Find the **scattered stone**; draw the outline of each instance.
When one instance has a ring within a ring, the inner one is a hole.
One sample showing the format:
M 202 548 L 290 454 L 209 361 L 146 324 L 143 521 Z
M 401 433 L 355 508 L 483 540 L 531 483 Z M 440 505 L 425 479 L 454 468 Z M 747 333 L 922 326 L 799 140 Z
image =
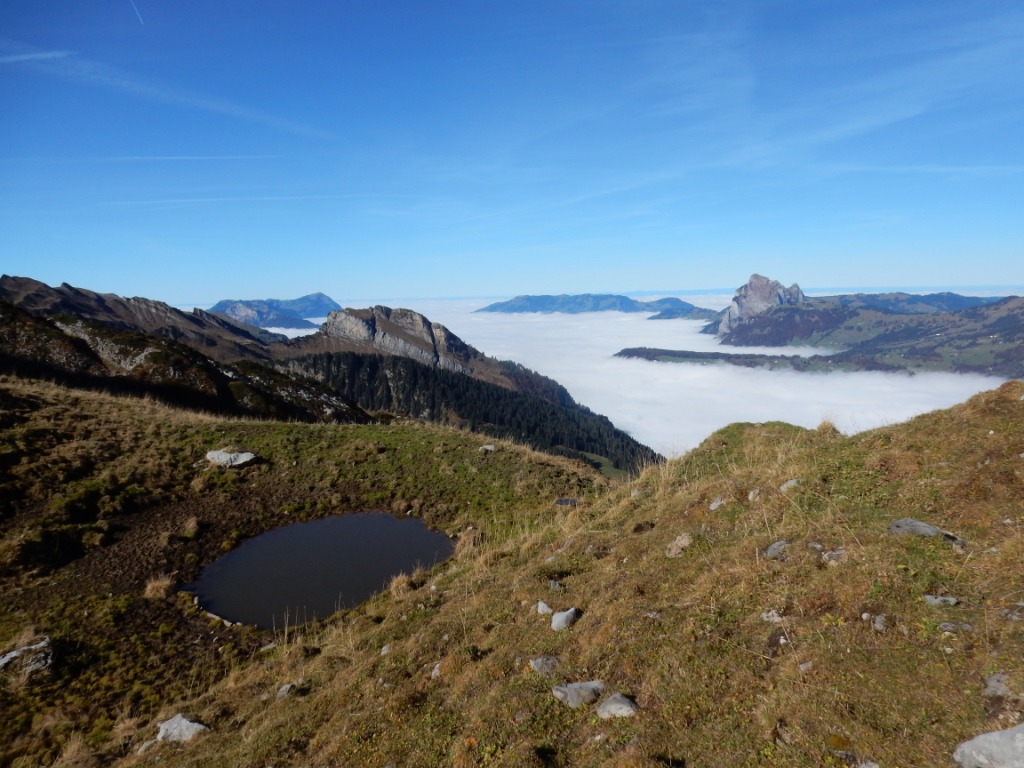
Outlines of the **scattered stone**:
M 960 744 L 953 753 L 953 759 L 960 768 L 1024 768 L 1024 723 L 1005 730 L 985 733 Z
M 642 491 L 638 488 L 635 488 L 631 490 L 630 495 L 631 498 L 635 498 L 641 495 Z
M 794 478 L 784 482 L 779 488 L 780 493 L 785 493 L 794 488 L 798 486 L 801 482 L 801 478 Z
M 806 674 L 813 670 L 813 661 L 808 661 L 800 664 L 799 666 L 799 670 L 802 674 Z
M 754 502 L 760 495 L 760 488 L 754 488 L 749 492 L 747 497 L 749 502 Z
M 441 661 L 437 661 L 433 667 L 431 672 L 430 677 L 433 680 L 439 679 L 441 675 Z
M 380 653 L 380 655 L 386 655 L 390 653 L 391 651 L 391 644 L 386 644 L 381 648 Z
M 556 580 L 549 580 L 549 590 L 560 593 L 565 591 L 565 586 L 560 582 Z
M 553 613 L 553 609 L 544 601 L 539 601 L 536 605 L 536 609 L 538 614 L 543 615 L 548 615 Z
M 985 677 L 985 687 L 981 695 L 988 697 L 1007 697 L 1012 695 L 1012 691 L 1007 684 L 1009 678 L 1007 674 L 1003 673 L 995 673 Z
M 818 552 L 824 552 L 824 546 L 819 542 L 815 541 L 811 541 L 806 545 L 810 548 Z
M 583 613 L 578 609 L 574 607 L 565 611 L 557 612 L 552 615 L 551 624 L 551 628 L 556 631 L 560 631 L 566 629 L 575 623 Z
M 888 620 L 887 616 L 883 614 L 872 616 L 871 626 L 874 631 L 880 633 L 884 633 L 888 627 Z
M 951 634 L 968 633 L 975 631 L 973 625 L 965 622 L 944 622 L 938 625 L 938 631 Z
M 189 720 L 179 713 L 168 720 L 158 724 L 158 733 L 156 741 L 188 742 L 201 732 L 208 730 L 207 726 Z
M 841 547 L 833 550 L 822 552 L 820 559 L 823 564 L 830 567 L 836 566 L 845 559 L 846 553 L 844 548 Z
M 604 687 L 603 682 L 599 680 L 585 682 L 571 683 L 555 686 L 552 690 L 553 695 L 558 699 L 574 709 L 594 703 L 600 695 Z
M 786 556 L 785 552 L 790 543 L 788 540 L 780 540 L 771 544 L 762 552 L 762 556 L 766 559 L 781 561 L 786 561 Z
M 222 449 L 207 452 L 206 457 L 208 461 L 216 465 L 224 467 L 235 467 L 242 466 L 256 459 L 256 455 L 250 452 L 232 452 Z
M 1019 602 L 1008 608 L 1004 609 L 1003 613 L 1004 617 L 1011 621 L 1024 621 L 1024 602 Z
M 291 683 L 286 683 L 279 688 L 276 694 L 276 699 L 279 700 L 286 698 L 294 693 L 296 689 L 295 685 Z
M 933 525 L 910 518 L 902 518 L 891 523 L 888 530 L 891 534 L 898 535 L 940 536 L 956 546 L 965 547 L 967 542 L 951 533 L 942 530 Z
M 635 716 L 639 709 L 638 705 L 630 698 L 621 693 L 614 693 L 606 699 L 597 707 L 596 714 L 602 719 L 629 717 Z
M 692 538 L 691 534 L 684 532 L 678 536 L 670 543 L 666 549 L 666 556 L 670 558 L 679 558 L 683 553 L 692 543 Z
M 720 497 L 718 497 L 711 502 L 709 506 L 709 511 L 715 511 L 726 503 L 726 500 Z
M 529 665 L 533 671 L 541 675 L 549 677 L 554 673 L 560 662 L 558 658 L 550 656 L 540 656 L 530 660 Z
M 958 605 L 959 601 L 957 598 L 950 596 L 939 596 L 926 594 L 923 599 L 926 604 L 931 607 L 945 607 Z
M 656 610 L 650 610 L 640 613 L 644 617 L 652 620 L 656 620 L 660 618 L 660 612 Z
M 54 661 L 54 653 L 51 639 L 48 635 L 36 638 L 30 643 L 0 656 L 0 671 L 10 667 L 30 679 L 47 674 L 52 668 Z
M 761 620 L 770 623 L 778 624 L 782 623 L 783 619 L 781 615 L 777 610 L 772 609 L 761 613 Z
M 496 446 L 492 444 L 485 444 L 480 447 L 480 451 L 490 453 L 488 452 L 493 452 L 496 450 Z

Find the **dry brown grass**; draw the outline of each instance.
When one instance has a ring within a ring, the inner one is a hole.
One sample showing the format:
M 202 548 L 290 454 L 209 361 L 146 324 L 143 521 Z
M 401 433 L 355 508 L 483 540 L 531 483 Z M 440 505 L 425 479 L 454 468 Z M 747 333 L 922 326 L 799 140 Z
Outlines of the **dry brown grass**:
M 173 578 L 167 574 L 159 574 L 148 579 L 144 589 L 143 596 L 148 599 L 159 600 L 166 599 L 170 594 L 175 582 Z

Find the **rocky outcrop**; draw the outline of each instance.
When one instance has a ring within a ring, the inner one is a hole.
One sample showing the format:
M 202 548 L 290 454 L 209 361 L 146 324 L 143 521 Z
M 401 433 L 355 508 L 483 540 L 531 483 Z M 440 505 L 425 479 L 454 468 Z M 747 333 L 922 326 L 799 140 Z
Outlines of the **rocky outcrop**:
M 795 283 L 787 288 L 779 282 L 755 273 L 748 282 L 737 290 L 728 308 L 722 313 L 716 327 L 713 322 L 709 327 L 720 337 L 726 335 L 738 325 L 767 310 L 777 306 L 803 303 L 806 299 L 799 285 Z
M 985 733 L 959 745 L 952 756 L 959 768 L 1024 768 L 1024 723 L 1007 730 Z
M 349 309 L 331 312 L 318 334 L 328 338 L 346 341 L 386 354 L 407 357 L 430 366 L 465 374 L 472 374 L 471 360 L 480 354 L 439 323 L 432 323 L 424 316 L 412 310 L 400 308 L 395 309 L 378 305 L 368 309 L 357 310 Z

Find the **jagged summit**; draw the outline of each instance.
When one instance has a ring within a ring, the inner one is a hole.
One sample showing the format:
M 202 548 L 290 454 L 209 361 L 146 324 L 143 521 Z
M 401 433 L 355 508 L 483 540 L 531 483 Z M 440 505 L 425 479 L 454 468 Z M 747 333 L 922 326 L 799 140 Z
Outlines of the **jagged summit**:
M 807 299 L 797 283 L 787 288 L 777 281 L 755 273 L 750 278 L 746 284 L 738 288 L 729 306 L 720 316 L 718 321 L 709 325 L 708 330 L 721 337 L 733 330 L 736 326 L 761 313 L 775 306 L 798 304 L 802 303 Z

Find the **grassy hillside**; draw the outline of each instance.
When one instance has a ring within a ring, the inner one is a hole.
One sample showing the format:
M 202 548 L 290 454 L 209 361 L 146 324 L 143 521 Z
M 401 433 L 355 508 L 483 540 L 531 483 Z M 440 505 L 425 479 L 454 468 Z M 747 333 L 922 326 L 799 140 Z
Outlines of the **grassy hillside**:
M 164 701 L 116 710 L 99 748 L 125 766 L 499 766 L 822 766 L 875 762 L 887 768 L 948 765 L 956 743 L 984 731 L 1007 727 L 1024 716 L 1024 511 L 1024 384 L 1015 381 L 952 409 L 847 438 L 826 423 L 812 431 L 777 423 L 733 425 L 713 435 L 691 453 L 602 490 L 597 478 L 547 457 L 528 456 L 503 445 L 507 469 L 493 475 L 486 459 L 457 433 L 409 431 L 387 444 L 384 455 L 414 440 L 409 456 L 426 482 L 387 472 L 376 481 L 413 482 L 421 494 L 459 467 L 477 467 L 435 500 L 456 508 L 433 522 L 462 532 L 454 559 L 430 573 L 397 578 L 388 591 L 326 624 L 276 636 L 273 647 L 243 646 L 248 630 L 219 628 L 243 651 L 221 660 L 221 680 L 168 687 Z M 354 479 L 376 466 L 375 452 L 343 448 L 357 438 L 324 440 L 327 428 L 355 435 L 368 428 L 206 423 L 187 427 L 147 415 L 180 452 L 228 439 L 274 457 L 254 473 L 205 473 L 179 465 L 191 488 L 216 480 L 251 490 L 252 505 L 269 489 L 258 473 L 312 465 L 292 493 L 314 507 L 342 465 Z M 601 720 L 592 704 L 573 710 L 551 695 L 553 684 L 594 680 L 635 700 L 640 712 L 633 718 Z M 43 720 L 62 765 L 88 765 L 98 737 L 59 706 Z M 160 744 L 140 755 L 137 747 L 157 734 L 155 724 L 179 712 L 212 728 L 186 745 Z M 963 538 L 961 547 L 943 537 L 894 536 L 889 524 L 910 516 Z M 578 607 L 583 615 L 573 627 L 556 633 L 535 605 L 541 599 L 557 610 Z M 1002 672 L 1010 695 L 984 696 L 985 679 Z M 560 660 L 549 678 L 532 670 L 528 662 L 544 654 Z M 553 507 L 548 493 L 569 486 L 577 506 Z M 159 662 L 174 668 L 183 639 Z M 956 605 L 931 606 L 925 596 L 956 598 Z M 790 542 L 779 560 L 767 548 L 783 539 Z
M 121 398 L 11 378 L 0 378 L 0 567 L 0 655 L 35 636 L 51 636 L 57 657 L 52 672 L 31 680 L 11 668 L 0 674 L 0 765 L 47 766 L 70 740 L 110 758 L 138 723 L 154 716 L 164 701 L 202 691 L 245 662 L 270 639 L 260 633 L 213 623 L 174 590 L 192 581 L 202 567 L 250 536 L 288 523 L 352 511 L 378 510 L 421 516 L 427 523 L 456 537 L 468 529 L 499 542 L 552 513 L 554 498 L 588 498 L 607 482 L 584 465 L 497 441 L 495 451 L 481 451 L 482 438 L 465 432 L 419 424 L 363 425 L 308 425 L 221 419 L 172 409 L 149 400 Z M 254 466 L 232 470 L 212 468 L 205 452 L 226 446 L 254 452 L 262 459 Z

